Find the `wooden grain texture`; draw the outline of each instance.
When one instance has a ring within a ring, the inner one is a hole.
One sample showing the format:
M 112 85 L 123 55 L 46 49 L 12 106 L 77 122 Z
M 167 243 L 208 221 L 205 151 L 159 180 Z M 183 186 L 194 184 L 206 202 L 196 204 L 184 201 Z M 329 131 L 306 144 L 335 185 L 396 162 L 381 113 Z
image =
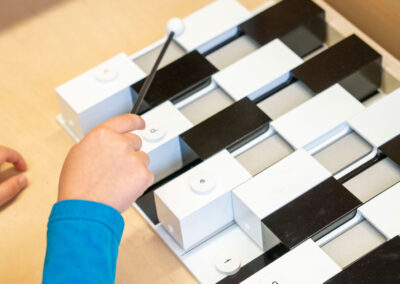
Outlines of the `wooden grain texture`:
M 379 44 L 399 59 L 400 59 L 400 0 L 353 0 L 349 1 L 337 0 L 324 0 L 334 8 Z
M 14 200 L 0 209 L 0 283 L 40 283 L 45 252 L 47 219 L 53 204 L 56 200 L 58 177 L 65 155 L 74 143 L 67 133 L 56 123 L 55 117 L 59 111 L 54 91 L 55 87 L 120 52 L 130 54 L 143 48 L 163 36 L 167 20 L 174 16 L 183 17 L 208 4 L 211 0 L 186 1 L 182 0 L 154 0 L 150 1 L 128 0 L 109 1 L 104 0 L 3 0 L 0 3 L 0 144 L 15 148 L 26 158 L 29 168 L 27 174 L 30 183 L 28 188 Z M 132 207 L 124 215 L 126 224 L 118 259 L 116 283 L 187 283 L 194 282 L 194 278 L 189 273 Z M 251 9 L 261 4 L 263 0 L 248 0 L 241 2 Z M 6 177 L 1 174 L 0 181 Z

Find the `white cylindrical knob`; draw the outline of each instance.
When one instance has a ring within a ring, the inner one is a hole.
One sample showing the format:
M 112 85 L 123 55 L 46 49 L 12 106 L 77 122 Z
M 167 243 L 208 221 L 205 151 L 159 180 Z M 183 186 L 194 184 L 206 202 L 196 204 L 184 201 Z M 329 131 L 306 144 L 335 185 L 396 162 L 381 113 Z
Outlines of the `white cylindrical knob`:
M 216 182 L 212 175 L 209 174 L 205 172 L 200 172 L 202 173 L 197 173 L 192 176 L 189 181 L 191 189 L 195 192 L 199 194 L 207 194 L 211 192 L 215 187 L 216 186 Z
M 174 32 L 174 36 L 178 37 L 179 36 L 184 33 L 185 27 L 184 22 L 179 18 L 172 18 L 168 21 L 167 26 L 167 33 Z
M 231 252 L 227 251 L 225 252 L 219 252 L 216 257 L 215 261 L 215 265 L 218 271 L 226 275 L 231 275 L 235 274 L 240 270 L 241 266 L 241 260 L 239 256 L 234 252 Z
M 166 130 L 160 124 L 151 122 L 149 123 L 147 123 L 146 128 L 143 130 L 142 135 L 144 139 L 150 142 L 155 142 L 161 140 L 166 134 Z

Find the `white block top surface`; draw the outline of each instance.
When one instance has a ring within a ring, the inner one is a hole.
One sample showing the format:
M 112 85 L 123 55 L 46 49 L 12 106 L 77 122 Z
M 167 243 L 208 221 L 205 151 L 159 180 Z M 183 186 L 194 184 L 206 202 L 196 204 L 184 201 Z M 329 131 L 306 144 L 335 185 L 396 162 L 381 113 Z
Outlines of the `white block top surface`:
M 364 110 L 364 106 L 342 87 L 338 83 L 329 88 L 287 113 L 275 120 L 271 124 L 277 131 L 282 136 L 294 147 L 298 149 L 304 147 L 311 142 L 332 130 L 346 121 L 346 120 Z
M 331 176 L 330 172 L 321 165 L 304 150 L 298 150 L 260 173 L 245 183 L 233 190 L 233 194 L 237 196 L 260 220 L 264 218 Z
M 323 283 L 341 271 L 341 268 L 319 247 L 312 240 L 308 240 L 253 275 L 241 283 L 250 284 L 259 284 L 263 283 L 268 284 L 274 283 L 283 284 L 304 283 L 311 284 L 319 284 Z
M 175 39 L 185 50 L 189 52 L 194 50 L 209 41 L 234 28 L 238 25 L 252 16 L 252 13 L 235 0 L 217 0 L 188 16 L 183 19 L 185 25 L 185 29 L 183 34 Z
M 400 88 L 367 108 L 362 112 L 349 120 L 349 124 L 362 136 L 368 141 L 377 147 L 382 145 L 400 133 Z
M 213 78 L 218 84 L 222 88 L 235 100 L 237 101 L 261 89 L 270 83 L 286 74 L 289 79 L 289 71 L 303 63 L 303 60 L 282 42 L 278 39 L 276 39 L 265 45 L 243 58 L 224 69 L 213 75 Z
M 146 75 L 126 54 L 120 53 L 112 58 L 76 77 L 56 88 L 56 92 L 78 113 L 83 111 L 91 107 L 96 104 L 101 102 L 124 89 L 128 88 L 136 82 L 144 78 Z
M 132 131 L 138 135 L 142 138 L 142 151 L 148 153 L 159 146 L 175 138 L 185 131 L 191 128 L 194 125 L 169 101 L 167 101 L 154 108 L 142 115 L 142 117 L 146 123 L 146 129 L 144 130 Z M 154 127 L 159 131 L 163 131 L 164 135 L 159 139 L 152 141 L 145 138 L 144 132 Z
M 240 184 L 251 178 L 251 174 L 243 167 L 235 159 L 227 150 L 223 150 L 205 161 L 164 185 L 157 189 L 155 193 L 174 214 L 178 219 L 182 219 L 192 213 L 205 206 L 210 202 L 230 191 L 235 187 Z M 192 177 L 204 174 L 213 178 L 215 185 L 213 189 L 207 193 L 203 194 L 197 193 L 192 189 L 190 184 Z
M 377 196 L 360 207 L 359 210 L 363 216 L 385 236 L 389 240 L 396 236 L 396 235 L 400 235 L 400 183 L 398 183 L 393 186 Z

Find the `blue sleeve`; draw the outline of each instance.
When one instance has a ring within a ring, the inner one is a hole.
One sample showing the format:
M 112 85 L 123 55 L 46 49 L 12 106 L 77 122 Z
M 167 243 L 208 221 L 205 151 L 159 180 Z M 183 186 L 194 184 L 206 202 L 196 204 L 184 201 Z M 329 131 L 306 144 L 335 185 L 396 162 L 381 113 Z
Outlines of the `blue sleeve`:
M 118 254 L 118 249 L 124 226 L 124 222 L 120 213 L 111 207 L 103 204 L 89 201 L 77 200 L 65 200 L 55 204 L 49 218 L 47 236 L 47 248 L 43 273 L 43 284 L 66 283 L 114 283 L 115 278 L 116 262 Z

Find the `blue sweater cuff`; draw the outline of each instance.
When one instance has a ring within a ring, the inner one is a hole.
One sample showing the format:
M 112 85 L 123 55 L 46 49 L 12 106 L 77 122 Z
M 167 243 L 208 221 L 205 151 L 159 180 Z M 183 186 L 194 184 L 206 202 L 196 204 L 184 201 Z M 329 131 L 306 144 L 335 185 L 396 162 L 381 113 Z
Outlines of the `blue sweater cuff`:
M 64 200 L 56 203 L 53 207 L 49 219 L 48 226 L 55 222 L 62 220 L 72 220 L 70 219 L 92 221 L 96 222 L 101 223 L 107 227 L 116 237 L 119 242 L 121 239 L 124 227 L 124 221 L 120 213 L 115 209 L 110 206 L 100 203 L 91 201 L 81 200 Z

